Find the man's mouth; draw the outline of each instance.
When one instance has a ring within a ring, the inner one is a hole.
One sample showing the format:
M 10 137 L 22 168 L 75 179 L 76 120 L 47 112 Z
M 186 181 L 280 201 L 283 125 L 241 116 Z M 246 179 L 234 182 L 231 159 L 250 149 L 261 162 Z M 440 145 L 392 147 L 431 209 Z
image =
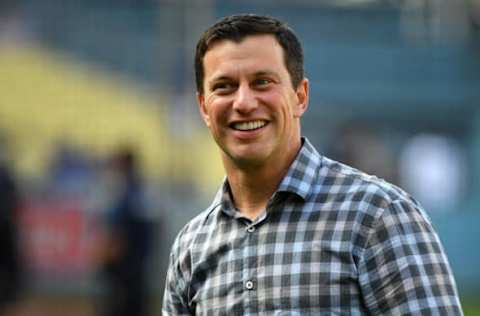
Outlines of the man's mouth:
M 231 126 L 233 129 L 241 131 L 249 131 L 259 129 L 267 125 L 267 122 L 262 120 L 254 120 L 256 121 L 240 122 L 232 123 Z

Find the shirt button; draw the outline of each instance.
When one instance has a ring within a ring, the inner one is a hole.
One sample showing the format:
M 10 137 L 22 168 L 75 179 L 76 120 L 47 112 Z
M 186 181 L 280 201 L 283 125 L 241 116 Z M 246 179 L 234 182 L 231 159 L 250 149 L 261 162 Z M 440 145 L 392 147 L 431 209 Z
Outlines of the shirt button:
M 254 232 L 255 230 L 255 226 L 252 225 L 252 226 L 247 227 L 247 231 L 250 233 Z
M 245 283 L 245 288 L 248 290 L 252 290 L 254 289 L 254 285 L 253 281 L 249 280 Z

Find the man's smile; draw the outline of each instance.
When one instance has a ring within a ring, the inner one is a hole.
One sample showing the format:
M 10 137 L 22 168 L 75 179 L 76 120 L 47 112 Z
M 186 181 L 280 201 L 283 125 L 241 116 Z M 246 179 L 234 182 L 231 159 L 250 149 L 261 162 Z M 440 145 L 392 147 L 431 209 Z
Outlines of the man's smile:
M 230 124 L 230 127 L 236 130 L 243 131 L 248 131 L 260 129 L 268 124 L 268 122 L 263 120 L 253 120 L 255 121 L 235 122 Z

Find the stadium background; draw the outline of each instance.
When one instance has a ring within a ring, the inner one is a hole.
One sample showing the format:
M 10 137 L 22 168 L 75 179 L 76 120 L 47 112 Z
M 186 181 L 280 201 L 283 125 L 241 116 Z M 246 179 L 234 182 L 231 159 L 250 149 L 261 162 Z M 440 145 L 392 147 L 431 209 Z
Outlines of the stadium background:
M 0 150 L 15 172 L 26 202 L 19 219 L 23 253 L 27 259 L 28 286 L 15 313 L 19 315 L 66 315 L 91 315 L 93 299 L 100 290 L 94 278 L 89 248 L 95 234 L 95 220 L 102 215 L 108 195 L 92 162 L 100 161 L 122 143 L 134 143 L 141 158 L 143 172 L 148 182 L 150 206 L 147 216 L 157 227 L 155 252 L 150 263 L 152 312 L 159 310 L 168 250 L 175 234 L 186 221 L 207 206 L 223 175 L 217 151 L 199 117 L 195 103 L 192 65 L 194 45 L 202 30 L 220 16 L 233 13 L 254 12 L 281 17 L 295 29 L 304 44 L 306 71 L 311 83 L 310 107 L 303 121 L 303 132 L 324 154 L 377 174 L 407 189 L 426 206 L 448 253 L 468 315 L 479 315 L 480 268 L 480 75 L 480 2 L 476 0 L 455 1 L 431 0 L 276 0 L 235 1 L 195 0 L 82 0 L 9 0 L 0 3 Z M 75 169 L 59 185 L 52 177 L 52 167 L 62 155 L 68 155 Z

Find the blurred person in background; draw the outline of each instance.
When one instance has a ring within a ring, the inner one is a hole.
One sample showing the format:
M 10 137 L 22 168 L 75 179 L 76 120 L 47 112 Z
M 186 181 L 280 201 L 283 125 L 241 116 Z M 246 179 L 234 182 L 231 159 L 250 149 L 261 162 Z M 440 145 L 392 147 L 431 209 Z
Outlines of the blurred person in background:
M 145 189 L 142 177 L 141 177 L 136 154 L 132 149 L 126 147 L 119 150 L 113 155 L 109 167 L 115 181 L 115 191 L 112 206 L 107 215 L 106 222 L 106 233 L 98 244 L 97 255 L 101 265 L 101 275 L 106 283 L 106 296 L 101 305 L 101 314 L 108 316 L 134 315 L 143 316 L 148 315 L 148 295 L 147 268 L 148 259 L 151 252 L 151 246 L 153 234 L 151 221 L 145 215 L 146 208 Z
M 21 286 L 21 263 L 17 237 L 16 212 L 19 206 L 19 194 L 14 177 L 5 160 L 5 146 L 0 145 L 0 315 L 3 315 L 4 311 L 13 305 L 18 297 Z
M 362 315 L 462 315 L 461 308 L 453 275 L 439 239 L 423 209 L 412 197 L 396 186 L 320 155 L 306 137 L 301 137 L 300 120 L 308 105 L 309 84 L 303 73 L 303 52 L 297 37 L 287 25 L 274 18 L 254 15 L 236 15 L 221 19 L 204 33 L 197 44 L 195 63 L 198 102 L 201 115 L 220 149 L 226 177 L 211 206 L 188 223 L 179 233 L 172 247 L 163 304 L 163 315 L 322 315 L 329 314 Z

